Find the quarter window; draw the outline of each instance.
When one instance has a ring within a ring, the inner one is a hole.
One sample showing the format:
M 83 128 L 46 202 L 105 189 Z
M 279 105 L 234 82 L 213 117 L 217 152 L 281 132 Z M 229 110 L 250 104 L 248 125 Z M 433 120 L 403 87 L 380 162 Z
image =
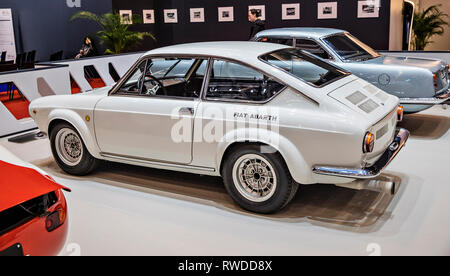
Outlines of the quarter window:
M 283 89 L 285 85 L 281 84 L 269 77 L 247 66 L 231 62 L 220 60 L 214 60 L 213 67 L 210 78 L 206 97 L 208 99 L 237 100 L 261 102 L 265 101 L 271 98 Z

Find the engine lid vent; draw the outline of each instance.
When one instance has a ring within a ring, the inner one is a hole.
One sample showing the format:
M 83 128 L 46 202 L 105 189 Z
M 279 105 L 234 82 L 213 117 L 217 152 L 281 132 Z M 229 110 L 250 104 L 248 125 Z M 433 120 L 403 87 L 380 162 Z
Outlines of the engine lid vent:
M 361 91 L 356 91 L 356 92 L 346 97 L 346 99 L 355 105 L 357 105 L 366 99 L 367 99 L 367 96 L 360 92 Z
M 359 108 L 367 113 L 370 113 L 379 107 L 379 104 L 378 104 L 374 101 L 371 99 L 369 99 L 362 104 L 358 106 Z

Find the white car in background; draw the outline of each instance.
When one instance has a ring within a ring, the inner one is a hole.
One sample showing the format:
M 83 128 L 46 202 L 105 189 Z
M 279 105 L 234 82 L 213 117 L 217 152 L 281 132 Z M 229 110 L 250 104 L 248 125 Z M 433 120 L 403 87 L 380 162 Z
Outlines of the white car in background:
M 153 50 L 143 55 L 115 86 L 73 96 L 53 96 L 37 99 L 30 104 L 30 113 L 41 130 L 49 135 L 54 158 L 60 167 L 69 174 L 82 175 L 90 173 L 100 160 L 104 160 L 170 170 L 223 177 L 228 192 L 239 205 L 248 210 L 263 213 L 275 212 L 286 206 L 296 193 L 299 185 L 320 183 L 335 184 L 351 183 L 358 179 L 371 179 L 377 177 L 402 148 L 409 136 L 408 130 L 397 129 L 397 123 L 402 116 L 398 98 L 390 95 L 361 79 L 313 56 L 290 47 L 276 44 L 251 42 L 210 42 L 172 46 Z

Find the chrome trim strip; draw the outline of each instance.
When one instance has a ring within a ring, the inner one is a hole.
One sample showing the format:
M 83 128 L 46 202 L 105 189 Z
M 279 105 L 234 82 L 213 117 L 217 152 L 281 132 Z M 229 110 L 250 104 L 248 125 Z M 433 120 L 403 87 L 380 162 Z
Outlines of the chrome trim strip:
M 445 102 L 450 99 L 450 90 L 447 90 L 447 92 L 436 96 L 437 97 L 429 98 L 400 98 L 400 103 L 403 104 L 413 104 L 430 105 L 434 105 L 441 104 Z
M 209 172 L 213 172 L 217 171 L 213 168 L 194 166 L 175 163 L 156 161 L 148 159 L 135 158 L 127 156 L 118 155 L 107 153 L 100 153 L 101 156 L 117 160 L 127 161 L 135 163 L 140 163 L 144 165 L 153 166 L 164 167 L 173 168 L 184 169 L 200 171 Z
M 382 172 L 398 154 L 404 146 L 409 137 L 410 134 L 408 130 L 402 128 L 398 130 L 398 133 L 393 141 L 380 158 L 373 166 L 366 168 L 356 169 L 358 168 L 340 168 L 334 167 L 318 166 L 314 167 L 313 172 L 317 174 L 341 177 L 360 179 L 370 179 L 379 176 Z

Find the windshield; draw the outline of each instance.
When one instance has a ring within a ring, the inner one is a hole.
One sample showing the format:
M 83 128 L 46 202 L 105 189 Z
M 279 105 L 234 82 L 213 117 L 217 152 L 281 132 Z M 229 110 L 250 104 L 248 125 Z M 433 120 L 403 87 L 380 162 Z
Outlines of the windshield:
M 349 73 L 341 70 L 326 62 L 320 60 L 300 50 L 290 48 L 292 49 L 284 49 L 261 56 L 260 59 L 287 72 L 304 81 L 315 86 L 323 86 Z
M 324 40 L 343 60 L 350 61 L 362 61 L 372 59 L 381 56 L 374 50 L 348 33 L 343 33 L 324 38 Z

